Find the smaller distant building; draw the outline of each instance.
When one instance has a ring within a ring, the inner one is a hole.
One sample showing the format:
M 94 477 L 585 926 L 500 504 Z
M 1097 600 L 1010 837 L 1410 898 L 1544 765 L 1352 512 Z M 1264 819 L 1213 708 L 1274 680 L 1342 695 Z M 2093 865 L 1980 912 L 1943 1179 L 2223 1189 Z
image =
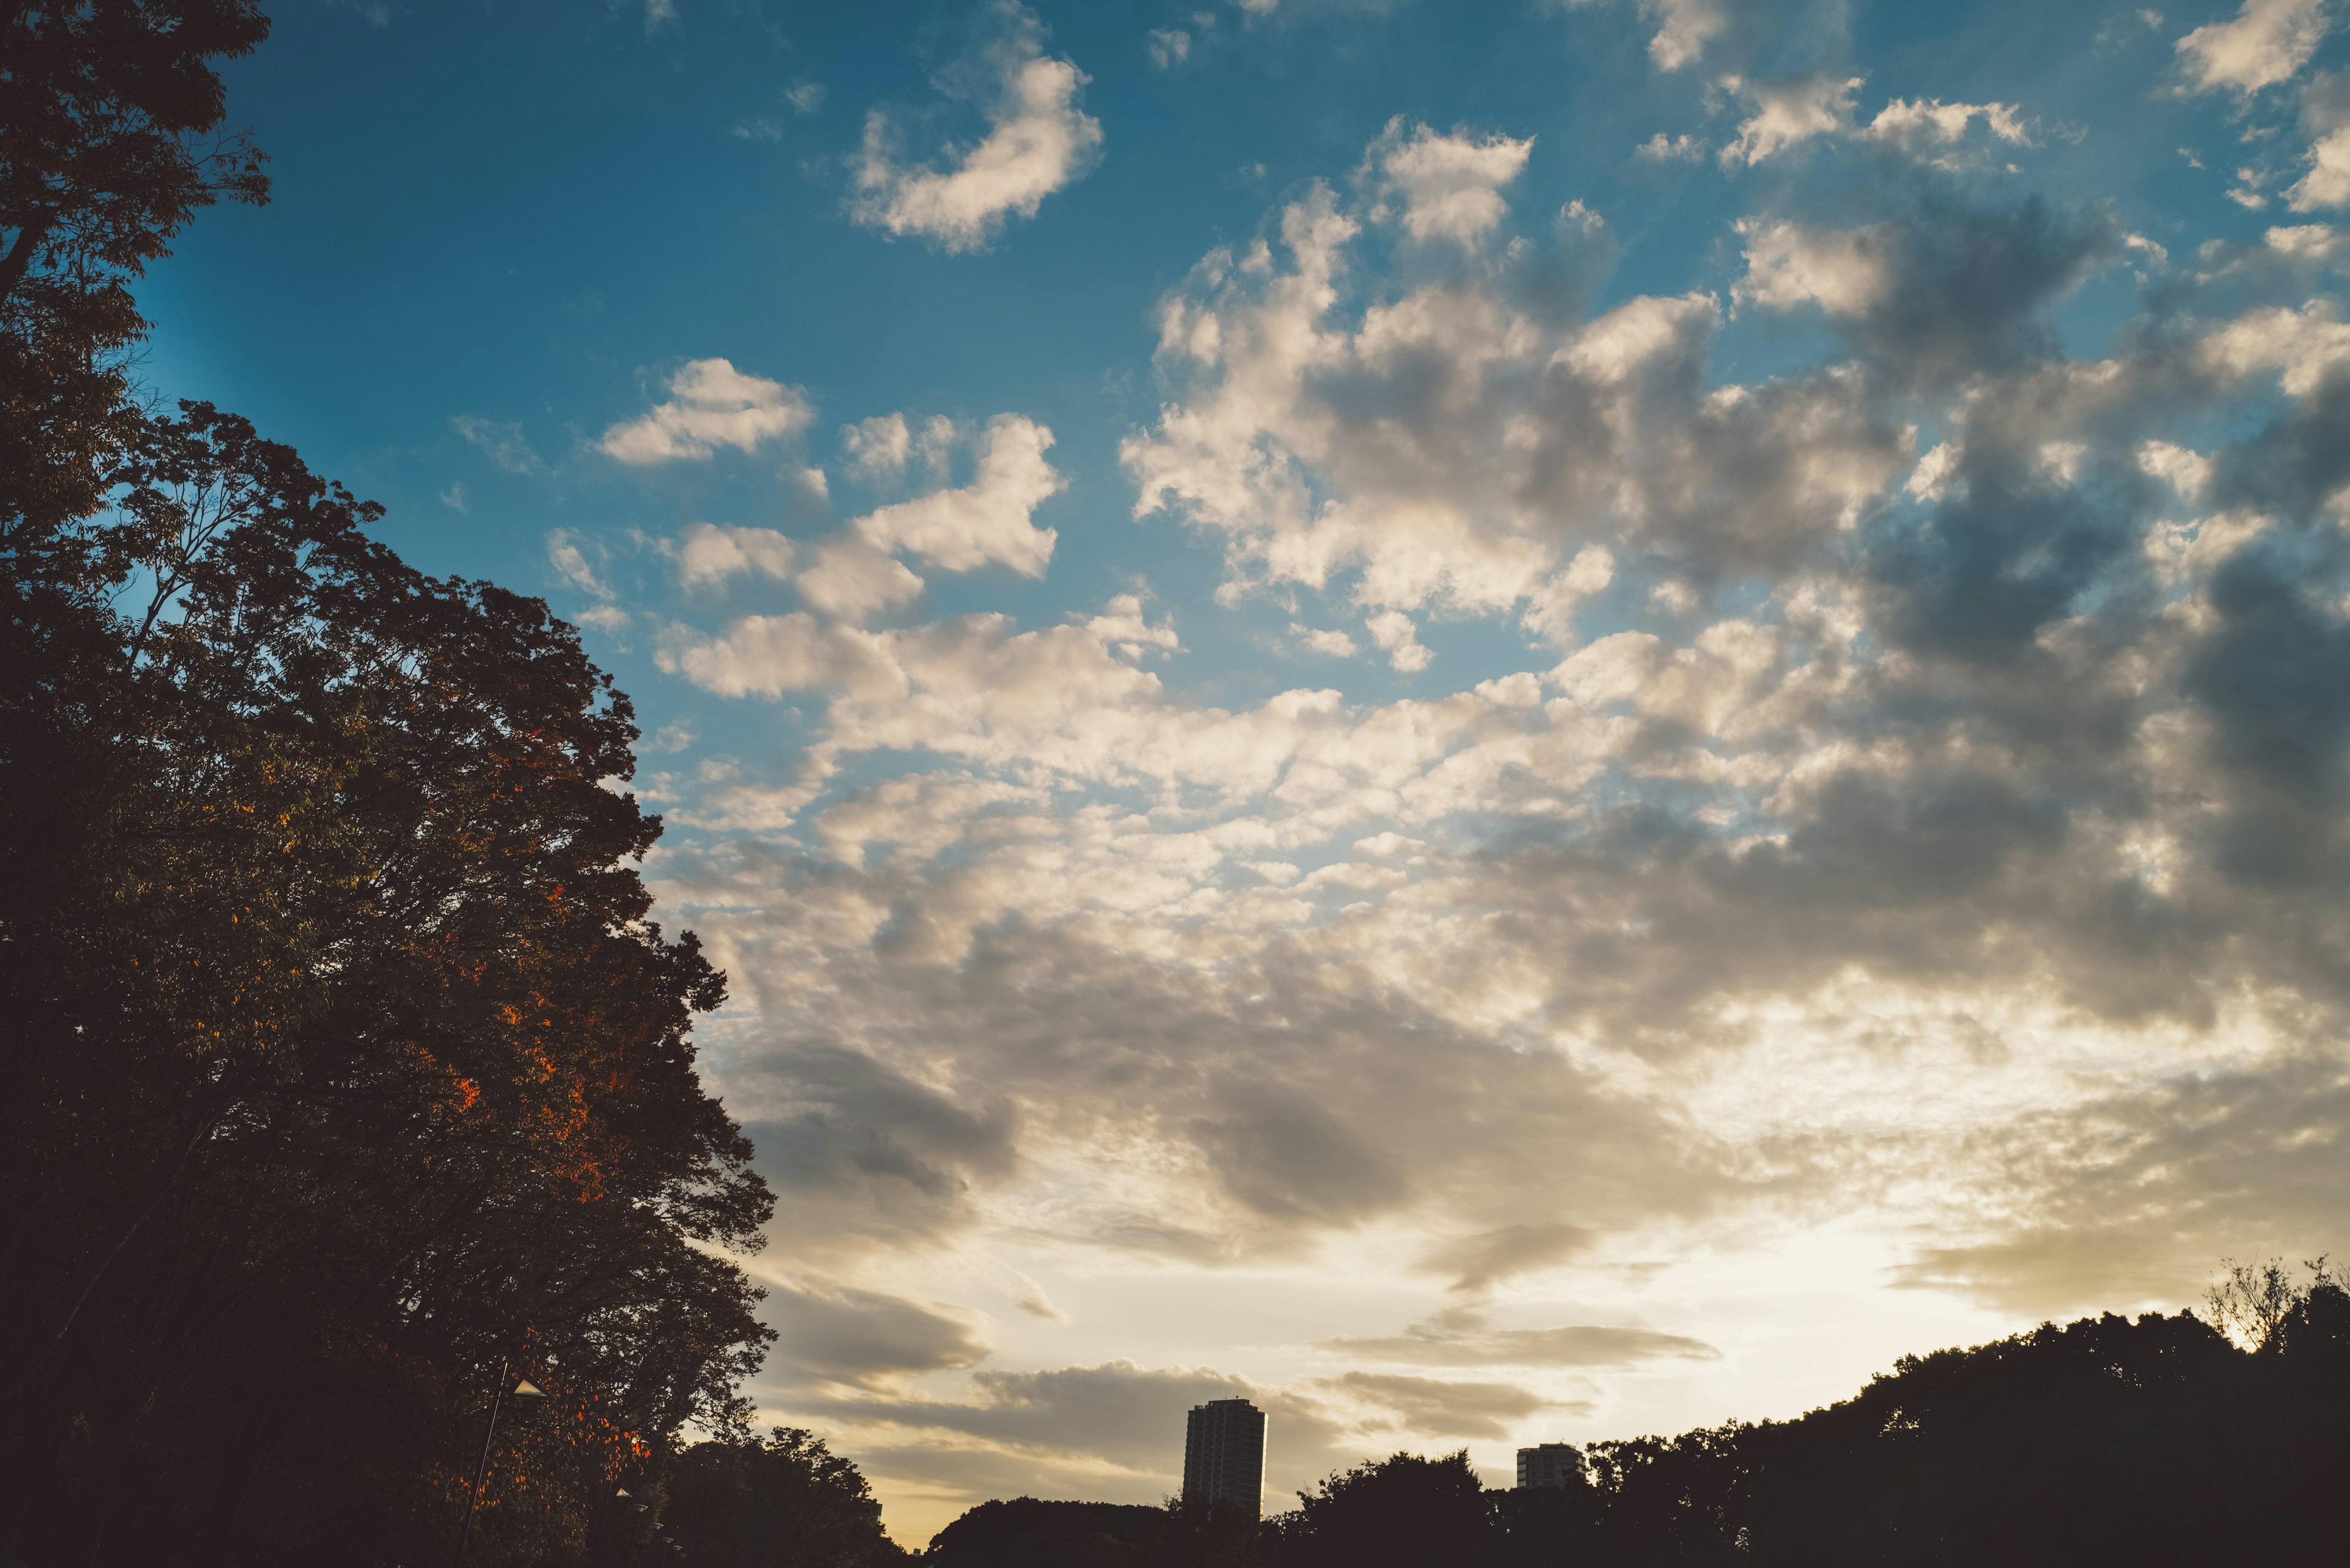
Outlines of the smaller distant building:
M 1563 1443 L 1547 1443 L 1517 1449 L 1516 1486 L 1521 1489 L 1535 1488 L 1567 1489 L 1586 1484 L 1583 1455 L 1575 1446 Z
M 1260 1516 L 1269 1423 L 1266 1415 L 1244 1398 L 1213 1400 L 1189 1411 L 1182 1490 L 1183 1498 L 1245 1507 L 1252 1517 Z

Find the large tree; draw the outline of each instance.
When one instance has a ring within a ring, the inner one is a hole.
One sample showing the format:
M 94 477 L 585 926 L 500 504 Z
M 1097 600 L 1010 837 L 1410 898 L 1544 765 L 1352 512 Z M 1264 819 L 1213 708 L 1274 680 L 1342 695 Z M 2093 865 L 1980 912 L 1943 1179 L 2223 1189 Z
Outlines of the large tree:
M 369 535 L 379 514 L 236 418 L 195 402 L 157 418 L 132 398 L 122 352 L 142 330 L 126 286 L 206 201 L 262 194 L 255 153 L 226 140 L 213 59 L 251 47 L 266 26 L 249 4 L 192 0 L 12 10 L 0 34 L 0 1561 L 412 1562 L 447 1550 L 470 1496 L 483 1407 L 502 1367 L 547 1386 L 549 1407 L 504 1426 L 481 1500 L 473 1562 L 582 1561 L 620 1477 L 657 1476 L 686 1422 L 727 1420 L 766 1334 L 728 1250 L 754 1247 L 771 1203 L 739 1132 L 698 1081 L 689 1025 L 724 993 L 691 938 L 661 931 L 635 865 L 660 830 L 625 789 L 636 732 L 629 706 L 539 600 L 414 571 Z

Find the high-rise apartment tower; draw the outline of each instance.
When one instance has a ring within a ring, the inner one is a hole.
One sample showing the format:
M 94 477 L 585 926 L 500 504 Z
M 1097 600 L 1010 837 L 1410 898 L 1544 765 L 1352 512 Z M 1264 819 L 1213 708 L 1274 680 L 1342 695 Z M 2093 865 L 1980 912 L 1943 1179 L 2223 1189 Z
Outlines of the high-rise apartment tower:
M 1265 1414 L 1243 1398 L 1213 1400 L 1191 1409 L 1188 1419 L 1182 1492 L 1185 1501 L 1201 1500 L 1244 1506 L 1253 1517 L 1260 1514 L 1269 1423 Z
M 1583 1484 L 1585 1478 L 1583 1455 L 1572 1444 L 1550 1443 L 1517 1449 L 1516 1467 L 1517 1488 L 1567 1488 Z

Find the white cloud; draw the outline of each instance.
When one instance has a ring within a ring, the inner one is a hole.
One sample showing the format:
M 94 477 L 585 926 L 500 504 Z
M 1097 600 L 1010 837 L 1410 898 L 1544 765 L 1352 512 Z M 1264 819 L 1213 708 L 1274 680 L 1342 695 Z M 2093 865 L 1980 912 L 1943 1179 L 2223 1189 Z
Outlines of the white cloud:
M 1707 145 L 1694 134 L 1685 133 L 1669 136 L 1660 130 L 1636 150 L 1636 156 L 1653 161 L 1692 161 L 1701 159 L 1708 151 Z
M 769 529 L 726 527 L 700 523 L 691 525 L 681 535 L 677 545 L 680 581 L 686 587 L 718 585 L 735 575 L 759 575 L 780 580 L 790 578 L 795 559 L 795 546 L 785 535 Z
M 2314 138 L 2307 154 L 2309 168 L 2285 192 L 2288 205 L 2297 213 L 2350 205 L 2350 73 L 2336 73 L 2315 78 L 2304 92 L 2302 117 L 2304 130 Z
M 598 574 L 589 553 L 595 546 L 582 542 L 567 529 L 557 529 L 548 532 L 546 543 L 549 562 L 559 576 L 574 587 L 600 599 L 608 600 L 614 597 L 612 590 Z
M 868 481 L 894 478 L 903 472 L 912 444 L 908 424 L 902 413 L 873 417 L 842 429 L 842 444 L 853 471 Z
M 2295 397 L 2307 397 L 2341 368 L 2350 365 L 2350 325 L 2338 321 L 2333 302 L 2321 299 L 2297 309 L 2273 306 L 2251 311 L 2204 336 L 2198 347 L 2200 361 L 2210 372 L 2233 379 L 2270 370 L 2281 371 L 2282 389 Z
M 1088 172 L 1102 146 L 1100 123 L 1077 108 L 1078 93 L 1088 78 L 1070 62 L 1043 54 L 1041 24 L 1023 7 L 1008 4 L 1002 7 L 1005 34 L 985 52 L 995 79 L 995 99 L 986 109 L 990 127 L 983 140 L 968 147 L 945 149 L 943 168 L 898 161 L 895 133 L 887 114 L 877 109 L 868 116 L 861 151 L 853 161 L 855 191 L 850 209 L 857 221 L 883 229 L 894 236 L 919 235 L 952 253 L 980 249 L 991 242 L 1008 216 L 1033 217 L 1045 199 Z
M 1187 60 L 1191 53 L 1192 39 L 1187 31 L 1178 28 L 1150 30 L 1148 36 L 1148 50 L 1153 65 L 1161 70 L 1168 69 Z
M 1042 575 L 1053 554 L 1056 532 L 1032 525 L 1034 509 L 1062 488 L 1064 481 L 1043 456 L 1054 441 L 1051 431 L 1022 416 L 1003 413 L 990 421 L 981 437 L 977 471 L 971 483 L 880 508 L 851 525 L 877 551 L 908 550 L 947 570 L 962 573 L 993 562 L 1031 576 Z
M 1315 628 L 1293 622 L 1289 631 L 1307 651 L 1326 657 L 1352 658 L 1359 651 L 1351 635 L 1336 628 Z
M 859 623 L 879 612 L 911 603 L 923 589 L 922 580 L 892 556 L 850 532 L 813 545 L 808 561 L 795 583 L 803 600 L 813 608 L 836 619 Z
M 1367 626 L 1377 646 L 1388 654 L 1390 663 L 1398 671 L 1410 673 L 1424 670 L 1433 659 L 1433 652 L 1417 641 L 1417 627 L 1409 616 L 1396 610 L 1386 610 L 1368 618 Z
M 1731 21 L 1731 0 L 1638 0 L 1639 12 L 1655 28 L 1648 50 L 1656 69 L 1674 72 L 1700 60 L 1707 46 L 1727 31 Z M 1600 0 L 1566 0 L 1573 9 L 1596 4 Z
M 1913 151 L 1921 143 L 1952 144 L 1965 140 L 1970 124 L 1979 119 L 1992 136 L 2011 143 L 2028 146 L 2031 140 L 2014 105 L 1950 102 L 1928 99 L 1891 99 L 1859 134 L 1863 139 L 1885 142 Z
M 1592 1400 L 1595 1436 L 1783 1412 L 1836 1397 L 1898 1351 L 1983 1340 L 2075 1307 L 2179 1304 L 2222 1248 L 2325 1246 L 2345 1186 L 2341 847 L 2345 581 L 2312 543 L 2336 529 L 2345 339 L 2331 224 L 2198 251 L 2080 360 L 2051 322 L 2086 270 L 2144 255 L 2098 206 L 1872 157 L 1783 161 L 1738 234 L 1740 312 L 1821 307 L 1834 326 L 1736 380 L 1717 296 L 1606 288 L 1607 234 L 1582 222 L 1493 220 L 1471 265 L 1447 245 L 1391 244 L 1401 191 L 1306 187 L 1254 237 L 1210 251 L 1159 309 L 1159 406 L 1121 448 L 1146 518 L 1223 551 L 1222 602 L 1174 605 L 1136 589 L 1089 610 L 877 624 L 912 576 L 885 548 L 1045 568 L 1029 495 L 1051 493 L 1040 430 L 957 485 L 973 432 L 889 415 L 841 437 L 853 471 L 961 498 L 813 542 L 714 530 L 733 574 L 790 575 L 804 607 L 660 629 L 657 662 L 705 692 L 789 701 L 807 743 L 776 770 L 705 756 L 660 782 L 671 834 L 650 862 L 665 918 L 692 924 L 735 986 L 703 1059 L 754 1135 L 795 1246 L 841 1281 L 790 1277 L 788 1376 L 762 1404 L 853 1428 L 893 1498 L 1013 1488 L 1154 1497 L 1185 1404 L 1244 1390 L 1341 1449 L 1384 1426 L 1471 1433 L 1488 1462 Z M 1428 614 L 1464 633 L 1410 681 L 1327 662 L 1267 696 L 1234 648 L 1421 659 Z M 1234 1263 L 1305 1305 L 1294 1345 L 1230 1317 Z M 1914 147 L 2004 143 L 1988 114 L 1925 99 Z M 947 1302 L 986 1303 L 1002 1373 L 960 1382 L 983 1339 Z M 1167 1368 L 1251 1364 L 1220 1373 L 1067 1365 L 1133 1345 Z M 1797 1324 L 1768 1308 L 1827 1282 L 1838 1304 Z M 810 1392 L 834 1361 L 865 1383 Z
M 1870 231 L 1806 231 L 1793 223 L 1742 221 L 1735 227 L 1746 244 L 1743 254 L 1749 271 L 1733 287 L 1735 300 L 1783 310 L 1814 302 L 1832 316 L 1863 316 L 1885 298 L 1892 285 L 1882 237 Z
M 1448 238 L 1468 247 L 1475 245 L 1502 222 L 1509 211 L 1499 192 L 1520 174 L 1533 149 L 1533 139 L 1514 140 L 1496 135 L 1480 140 L 1464 134 L 1440 135 L 1423 124 L 1406 131 L 1404 117 L 1394 117 L 1367 153 L 1366 168 L 1376 170 L 1382 202 L 1371 211 L 1373 221 L 1385 221 L 1397 202 L 1405 231 L 1416 239 Z
M 803 80 L 789 87 L 783 95 L 784 100 L 796 114 L 812 115 L 820 109 L 827 97 L 827 89 L 822 83 Z
M 1753 112 L 1738 125 L 1738 135 L 1719 155 L 1723 165 L 1753 164 L 1816 137 L 1839 132 L 1851 126 L 1854 94 L 1862 84 L 1861 78 L 1840 78 L 1832 74 L 1780 81 L 1744 81 L 1735 77 L 1724 78 L 1723 86 L 1746 100 Z
M 717 446 L 731 446 L 748 453 L 763 442 L 798 433 L 813 420 L 814 410 L 802 389 L 737 370 L 724 358 L 689 361 L 668 379 L 669 399 L 640 417 L 608 427 L 598 443 L 601 452 L 632 466 L 712 456 Z
M 2180 38 L 2175 46 L 2189 89 L 2198 91 L 2230 89 L 2248 93 L 2289 80 L 2308 61 L 2332 24 L 2325 0 L 2245 0 L 2235 18 L 2201 26 Z

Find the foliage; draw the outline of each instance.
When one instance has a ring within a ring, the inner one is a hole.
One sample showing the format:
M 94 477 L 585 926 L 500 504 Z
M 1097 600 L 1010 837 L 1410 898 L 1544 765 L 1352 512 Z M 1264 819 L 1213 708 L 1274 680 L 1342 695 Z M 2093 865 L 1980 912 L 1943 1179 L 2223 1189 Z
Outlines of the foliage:
M 1401 1453 L 1325 1479 L 1312 1493 L 1300 1493 L 1298 1511 L 1280 1520 L 1280 1562 L 1300 1568 L 1440 1568 L 1473 1561 L 1482 1547 L 1486 1510 L 1481 1484 L 1465 1449 L 1434 1459 Z
M 945 1527 L 932 1541 L 920 1561 L 944 1568 L 1142 1568 L 1153 1563 L 1170 1514 L 1165 1511 L 1138 1505 L 1053 1501 L 1023 1497 L 982 1503 Z
M 830 1453 L 822 1439 L 805 1430 L 776 1427 L 764 1442 L 737 1432 L 685 1449 L 667 1474 L 668 1505 L 662 1515 L 663 1532 L 683 1547 L 684 1558 L 697 1568 L 864 1568 L 904 1561 L 907 1555 L 880 1530 L 880 1509 L 854 1464 Z
M 207 202 L 263 195 L 257 154 L 236 139 L 203 147 L 224 116 L 213 59 L 253 47 L 267 25 L 245 0 L 96 0 L 0 20 L 0 1214 L 11 1273 L 0 1307 L 0 1556 L 51 1562 L 411 1563 L 447 1552 L 466 1507 L 490 1390 L 509 1358 L 553 1397 L 500 1425 L 470 1561 L 565 1563 L 598 1551 L 617 1480 L 658 1481 L 683 1424 L 725 1420 L 764 1340 L 750 1284 L 722 1251 L 754 1246 L 772 1204 L 743 1137 L 695 1075 L 690 1022 L 724 995 L 692 937 L 660 930 L 635 866 L 660 829 L 625 790 L 636 733 L 629 704 L 542 604 L 483 583 L 425 577 L 368 535 L 379 514 L 237 418 L 196 402 L 160 418 L 130 401 L 121 355 L 141 331 L 126 285 Z

